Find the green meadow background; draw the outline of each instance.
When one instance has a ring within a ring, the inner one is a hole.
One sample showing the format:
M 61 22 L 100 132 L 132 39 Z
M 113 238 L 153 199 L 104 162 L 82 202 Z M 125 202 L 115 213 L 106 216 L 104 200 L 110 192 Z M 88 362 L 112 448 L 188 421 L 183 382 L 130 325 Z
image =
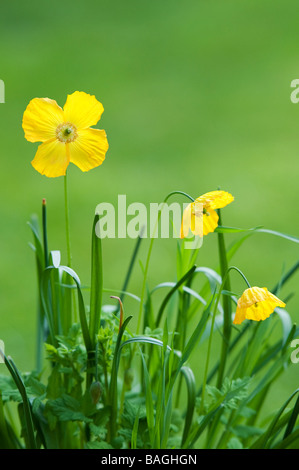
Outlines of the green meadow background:
M 69 188 L 73 266 L 85 286 L 89 283 L 91 228 L 96 205 L 102 202 L 117 203 L 117 194 L 127 194 L 127 202 L 161 202 L 170 191 L 182 189 L 195 197 L 219 187 L 233 193 L 235 202 L 223 210 L 224 225 L 248 228 L 259 225 L 298 236 L 299 106 L 290 102 L 291 81 L 299 76 L 298 19 L 299 5 L 297 0 L 147 0 L 35 1 L 18 1 L 1 4 L 0 25 L 0 77 L 6 85 L 5 104 L 0 104 L 0 150 L 1 160 L 0 183 L 1 198 L 0 203 L 0 337 L 19 368 L 24 371 L 34 367 L 36 316 L 36 284 L 34 255 L 28 244 L 33 240 L 27 222 L 33 212 L 40 216 L 42 197 L 47 199 L 49 241 L 50 249 L 62 251 L 62 262 L 66 262 L 64 223 L 63 178 L 49 179 L 36 172 L 30 164 L 38 145 L 26 142 L 21 125 L 23 112 L 33 97 L 50 97 L 63 106 L 68 94 L 78 90 L 93 94 L 103 103 L 105 111 L 97 127 L 106 130 L 110 146 L 104 165 L 84 174 L 72 164 L 69 168 Z M 233 261 L 247 276 L 251 284 L 271 288 L 288 268 L 298 260 L 298 245 L 275 237 L 257 234 L 245 243 Z M 121 289 L 135 241 L 128 239 L 103 241 L 105 288 Z M 176 240 L 156 240 L 150 265 L 149 288 L 163 281 L 174 281 L 176 274 Z M 274 403 L 281 403 L 298 385 L 299 364 L 292 366 L 273 392 Z M 199 265 L 217 267 L 217 237 L 213 234 L 205 238 L 197 261 Z M 281 294 L 295 293 L 286 308 L 294 321 L 299 321 L 298 274 Z M 128 290 L 140 296 L 142 272 L 137 262 Z M 137 318 L 138 304 L 128 300 L 125 304 L 125 312 Z M 233 273 L 232 290 L 242 293 L 244 285 Z M 144 264 L 149 242 L 143 239 L 140 259 Z M 237 237 L 227 234 L 227 245 Z M 172 201 L 187 202 L 178 195 Z M 195 359 L 200 364 L 204 363 L 204 357 Z

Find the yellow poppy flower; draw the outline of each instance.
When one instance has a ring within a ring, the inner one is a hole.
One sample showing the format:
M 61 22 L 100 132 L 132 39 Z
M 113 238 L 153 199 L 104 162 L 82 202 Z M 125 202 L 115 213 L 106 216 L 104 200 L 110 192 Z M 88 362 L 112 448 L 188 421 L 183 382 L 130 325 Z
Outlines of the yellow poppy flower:
M 245 319 L 257 321 L 264 320 L 269 317 L 276 307 L 285 307 L 285 303 L 283 302 L 270 292 L 269 292 L 267 288 L 253 287 L 246 289 L 238 301 L 234 320 L 233 321 L 234 324 L 241 324 Z
M 228 192 L 219 190 L 206 193 L 198 198 L 193 202 L 188 205 L 184 211 L 181 226 L 181 239 L 187 236 L 190 229 L 193 234 L 201 237 L 209 233 L 213 232 L 218 225 L 218 220 L 219 218 L 216 210 L 224 207 L 233 201 L 234 197 Z
M 68 166 L 71 161 L 83 171 L 87 171 L 102 164 L 109 146 L 105 130 L 94 129 L 90 127 L 97 124 L 104 110 L 103 106 L 95 97 L 84 92 L 77 91 L 68 96 L 63 109 L 58 105 L 56 101 L 48 98 L 36 98 L 32 99 L 24 112 L 22 126 L 27 140 L 31 142 L 43 142 L 38 148 L 35 157 L 31 163 L 38 172 L 49 177 L 54 177 L 65 175 Z

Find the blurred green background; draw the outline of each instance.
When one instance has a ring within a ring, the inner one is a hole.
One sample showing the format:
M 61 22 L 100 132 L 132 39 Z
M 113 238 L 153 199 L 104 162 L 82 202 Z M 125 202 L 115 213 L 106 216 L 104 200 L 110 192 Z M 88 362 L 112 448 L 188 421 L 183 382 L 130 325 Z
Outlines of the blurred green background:
M 50 249 L 61 249 L 64 263 L 66 259 L 64 224 L 63 178 L 48 179 L 35 171 L 30 164 L 38 145 L 26 142 L 21 125 L 23 112 L 33 97 L 49 97 L 64 105 L 67 94 L 79 90 L 94 94 L 103 103 L 105 110 L 98 127 L 106 130 L 110 146 L 105 163 L 100 167 L 84 174 L 72 164 L 69 168 L 73 265 L 84 285 L 89 283 L 91 225 L 96 205 L 103 201 L 116 203 L 118 194 L 126 194 L 128 202 L 161 202 L 169 191 L 182 189 L 195 197 L 219 187 L 233 193 L 236 201 L 223 211 L 224 225 L 250 228 L 258 225 L 298 236 L 299 106 L 290 102 L 291 80 L 299 78 L 298 27 L 299 4 L 297 0 L 217 0 L 153 0 L 149 1 L 135 0 L 36 1 L 18 1 L 1 4 L 0 77 L 6 85 L 6 104 L 0 104 L 1 169 L 0 234 L 1 269 L 0 274 L 0 337 L 21 370 L 29 370 L 34 364 L 36 315 L 36 284 L 34 255 L 28 245 L 32 238 L 27 223 L 32 212 L 40 215 L 42 197 L 47 199 Z M 270 236 L 260 234 L 250 238 L 233 261 L 246 275 L 253 285 L 272 287 L 280 277 L 298 258 L 298 245 Z M 107 288 L 121 288 L 134 245 L 134 240 L 104 240 L 104 283 Z M 151 288 L 160 282 L 174 280 L 176 267 L 176 241 L 156 240 L 150 267 L 149 284 Z M 206 238 L 197 263 L 214 268 L 217 261 L 217 238 L 213 235 Z M 276 390 L 277 398 L 298 386 L 299 365 L 294 365 Z M 298 274 L 283 293 L 296 292 L 287 309 L 295 322 L 298 318 Z M 137 263 L 129 290 L 140 296 L 141 270 Z M 126 313 L 137 316 L 137 304 L 127 302 Z M 144 263 L 149 241 L 144 240 L 140 255 Z M 245 287 L 235 276 L 232 290 L 241 290 Z M 186 202 L 179 196 L 172 201 Z

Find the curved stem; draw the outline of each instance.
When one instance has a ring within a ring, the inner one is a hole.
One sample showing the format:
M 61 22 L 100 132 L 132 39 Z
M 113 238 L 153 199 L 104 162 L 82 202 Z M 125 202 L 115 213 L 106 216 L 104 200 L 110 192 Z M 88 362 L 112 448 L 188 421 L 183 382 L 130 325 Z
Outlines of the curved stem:
M 245 276 L 240 269 L 234 266 L 230 266 L 232 267 L 228 268 L 228 270 L 234 269 L 235 270 L 240 274 L 247 285 L 248 288 L 251 288 L 251 286 L 249 282 Z
M 157 230 L 162 211 L 160 209 L 157 219 L 153 234 L 151 234 L 151 239 L 145 267 L 144 272 L 142 288 L 140 299 L 140 307 L 138 317 L 136 334 L 138 335 L 139 333 L 140 326 L 143 307 L 144 298 L 146 287 L 146 282 L 149 265 L 150 258 L 153 246 L 153 244 L 155 237 L 154 237 L 156 230 Z M 164 205 L 170 197 L 175 194 L 180 194 L 185 196 L 194 202 L 194 200 L 191 196 L 186 193 L 182 191 L 171 191 L 165 198 L 163 202 Z
M 169 193 L 164 200 L 164 204 L 169 198 L 169 197 L 175 194 L 180 194 L 185 196 L 193 202 L 194 202 L 194 198 L 193 198 L 188 194 L 182 191 L 173 191 Z

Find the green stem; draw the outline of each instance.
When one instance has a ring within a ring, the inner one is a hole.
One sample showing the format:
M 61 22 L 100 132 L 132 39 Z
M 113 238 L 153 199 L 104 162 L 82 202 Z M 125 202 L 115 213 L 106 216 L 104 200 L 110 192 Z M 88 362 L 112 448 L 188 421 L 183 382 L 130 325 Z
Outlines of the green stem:
M 231 317 L 232 311 L 231 304 L 231 300 L 228 296 L 224 295 L 223 298 L 223 333 L 221 353 L 220 362 L 218 373 L 217 387 L 220 389 L 222 384 L 223 377 L 225 369 L 227 355 L 231 333 Z M 220 271 L 222 280 L 228 268 L 226 252 L 224 237 L 223 233 L 218 233 L 218 243 L 220 266 Z M 229 277 L 227 275 L 223 289 L 229 291 L 231 290 L 230 281 Z M 219 225 L 222 225 L 221 212 L 222 211 L 218 210 L 219 220 Z
M 164 204 L 168 199 L 169 197 L 175 194 L 180 194 L 185 196 L 193 202 L 194 202 L 194 198 L 189 195 L 189 194 L 182 191 L 173 191 L 169 193 L 166 197 L 164 201 Z
M 159 211 L 159 212 L 154 230 L 153 234 L 151 234 L 152 237 L 150 241 L 150 244 L 145 266 L 143 280 L 141 295 L 140 300 L 140 307 L 138 317 L 136 333 L 138 335 L 140 330 L 142 313 L 143 309 L 143 305 L 146 288 L 146 284 L 147 276 L 149 265 L 151 254 L 155 237 L 156 230 L 158 229 L 158 225 L 160 220 L 162 211 Z M 164 205 L 170 197 L 175 194 L 180 194 L 188 198 L 192 201 L 194 202 L 194 198 L 182 191 L 171 191 L 165 198 L 163 202 Z
M 28 442 L 28 449 L 37 449 L 37 445 L 35 436 L 33 420 L 30 403 L 27 394 L 25 385 L 22 378 L 11 357 L 4 356 L 5 364 L 9 371 L 21 395 L 23 403 L 24 411 L 24 417 L 26 429 L 26 435 Z
M 42 204 L 42 219 L 43 235 L 43 239 L 44 257 L 45 267 L 49 266 L 48 251 L 47 230 L 47 218 L 46 201 L 47 200 L 43 199 Z
M 66 236 L 67 254 L 68 266 L 71 267 L 71 263 L 72 259 L 71 254 L 70 231 L 69 224 L 69 216 L 68 195 L 68 189 L 67 174 L 67 170 L 64 177 L 64 192 L 65 212 L 65 218 L 66 232 Z
M 216 300 L 212 317 L 211 329 L 209 338 L 207 354 L 206 362 L 203 381 L 201 399 L 200 413 L 203 412 L 204 401 L 206 384 L 207 384 L 207 379 L 209 364 L 211 349 L 213 333 L 216 315 L 218 304 L 228 277 L 229 271 L 233 269 L 237 271 L 242 277 L 250 289 L 250 285 L 244 274 L 235 266 L 232 266 L 227 269 L 222 279 L 222 283 L 219 290 Z
M 67 256 L 67 263 L 70 269 L 71 267 L 72 269 L 72 260 L 71 249 L 70 234 L 69 213 L 68 192 L 67 170 L 64 176 L 64 192 L 65 212 L 65 216 L 66 234 Z M 72 289 L 72 296 L 74 312 L 74 321 L 77 322 L 78 318 L 77 306 L 76 302 L 76 298 L 74 289 Z

